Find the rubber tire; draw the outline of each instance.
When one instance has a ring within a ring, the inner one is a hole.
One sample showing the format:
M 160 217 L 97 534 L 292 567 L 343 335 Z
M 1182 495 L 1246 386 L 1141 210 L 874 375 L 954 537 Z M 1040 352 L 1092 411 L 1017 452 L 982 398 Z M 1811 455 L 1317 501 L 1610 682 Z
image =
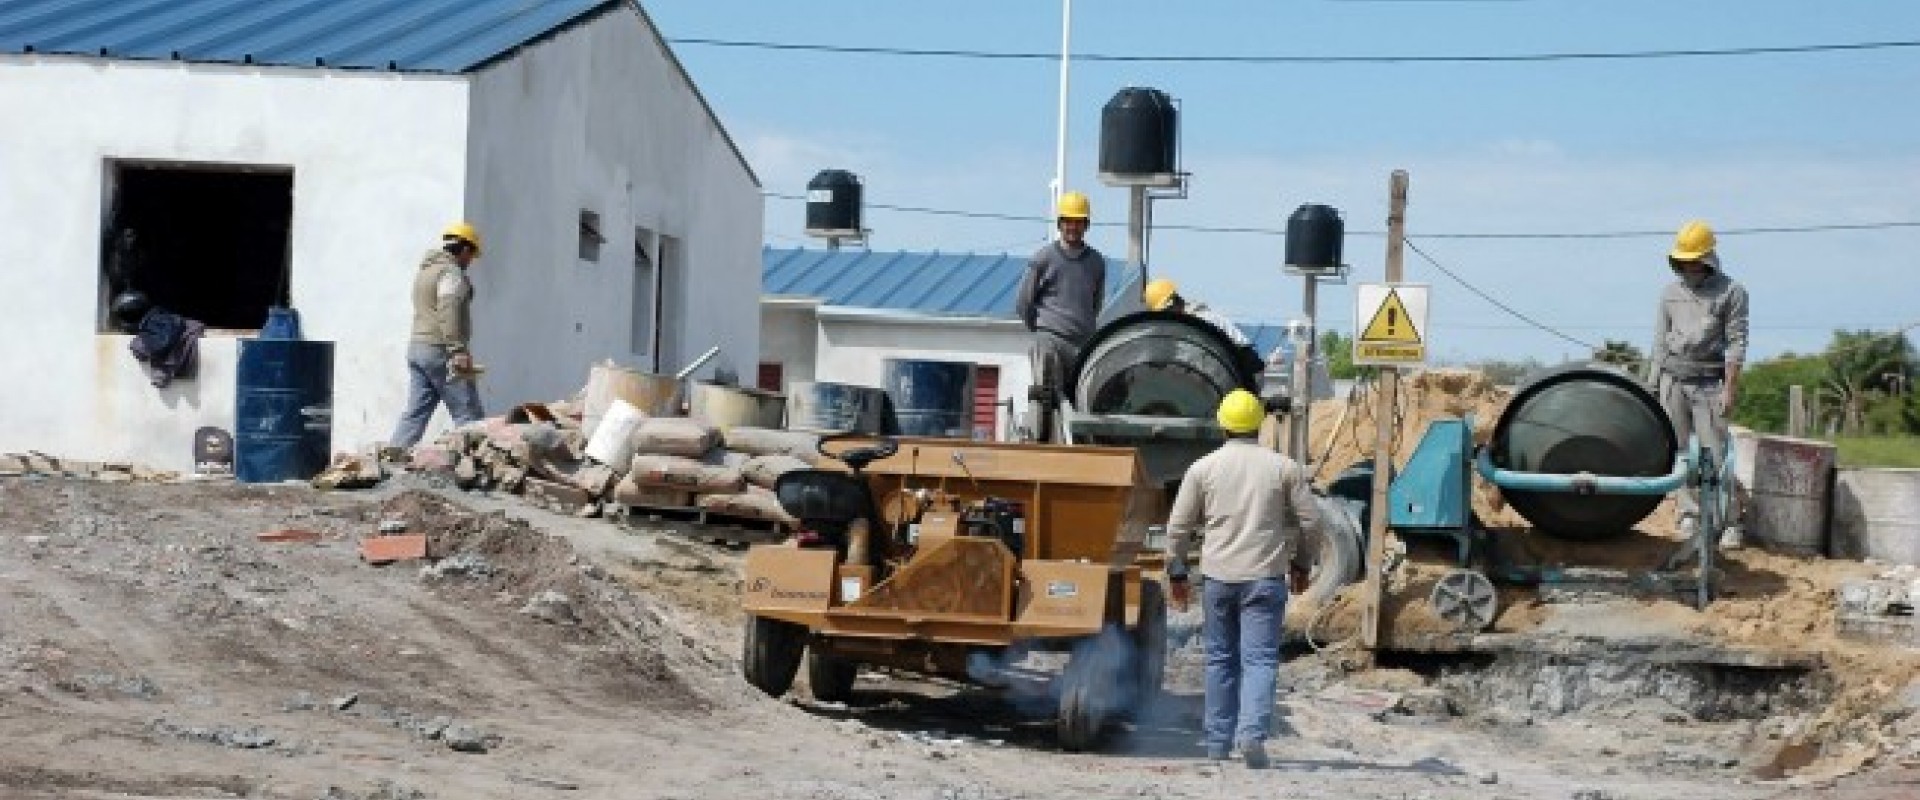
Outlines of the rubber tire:
M 1307 587 L 1298 599 L 1318 605 L 1330 601 L 1343 587 L 1362 577 L 1362 544 L 1364 536 L 1358 518 L 1344 500 L 1316 495 L 1324 538 Z
M 807 674 L 812 696 L 816 701 L 845 703 L 851 699 L 859 668 L 858 662 L 809 649 L 807 656 Z
M 1143 580 L 1141 584 L 1139 616 L 1132 635 L 1138 660 L 1135 666 L 1139 681 L 1132 709 L 1137 712 L 1145 711 L 1161 698 L 1167 661 L 1168 643 L 1167 603 L 1164 587 L 1159 581 Z
M 786 694 L 791 687 L 797 674 L 809 634 L 808 628 L 793 623 L 750 615 L 746 623 L 742 663 L 743 673 L 748 682 L 771 697 L 778 698 Z
M 1056 736 L 1061 748 L 1073 752 L 1083 752 L 1095 750 L 1102 743 L 1106 719 L 1098 711 L 1095 695 L 1099 688 L 1090 659 L 1076 657 L 1061 675 L 1060 703 L 1056 715 Z

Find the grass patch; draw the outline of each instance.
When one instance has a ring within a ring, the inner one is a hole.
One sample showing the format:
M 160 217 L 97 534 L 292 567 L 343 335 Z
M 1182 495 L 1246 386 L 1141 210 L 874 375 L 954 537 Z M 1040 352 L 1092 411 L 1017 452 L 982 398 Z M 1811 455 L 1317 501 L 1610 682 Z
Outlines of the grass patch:
M 1833 440 L 1837 447 L 1839 465 L 1845 467 L 1883 467 L 1920 468 L 1920 437 L 1910 436 L 1894 437 L 1841 437 Z

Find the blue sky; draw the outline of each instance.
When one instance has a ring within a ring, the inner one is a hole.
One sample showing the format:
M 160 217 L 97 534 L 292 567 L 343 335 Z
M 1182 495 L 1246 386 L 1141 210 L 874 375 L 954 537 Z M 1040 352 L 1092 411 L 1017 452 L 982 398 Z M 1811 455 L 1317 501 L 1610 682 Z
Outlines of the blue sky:
M 1125 222 L 1125 193 L 1094 180 L 1101 106 L 1124 85 L 1154 86 L 1178 98 L 1190 197 L 1155 205 L 1157 223 L 1278 228 L 1301 202 L 1329 203 L 1345 212 L 1354 281 L 1379 280 L 1384 268 L 1384 227 L 1388 173 L 1410 171 L 1409 236 L 1450 270 L 1514 308 L 1586 343 L 1615 337 L 1646 347 L 1670 236 L 1588 240 L 1426 239 L 1422 235 L 1670 230 L 1697 216 L 1722 228 L 1920 221 L 1920 48 L 1815 54 L 1507 64 L 1074 64 L 1067 183 L 1092 195 L 1098 221 Z M 1042 216 L 1053 169 L 1058 66 L 1045 60 L 1014 62 L 747 50 L 685 44 L 675 50 L 773 193 L 799 194 L 814 171 L 834 166 L 862 175 L 870 203 Z M 1719 48 L 1920 40 L 1920 4 L 1879 0 L 1694 0 L 1313 0 L 1219 1 L 1077 0 L 1074 9 L 1074 51 L 1113 54 L 1353 55 L 1469 55 Z M 1920 227 L 1887 230 L 1722 236 L 1721 251 L 1731 273 L 1752 291 L 1754 356 L 1819 349 L 1835 327 L 1885 329 L 1920 320 Z M 665 36 L 892 47 L 1057 52 L 1061 5 L 1057 1 L 681 0 L 647 5 Z M 1277 322 L 1299 314 L 1300 282 L 1280 273 L 1281 237 L 1163 230 L 1155 235 L 1149 266 L 1194 295 L 1242 319 Z M 1407 280 L 1434 286 L 1428 341 L 1441 361 L 1577 355 L 1582 348 L 1506 314 L 1408 252 Z M 869 208 L 874 248 L 1027 253 L 1042 240 L 1045 224 L 955 218 Z M 800 203 L 769 199 L 764 236 L 775 246 L 803 244 Z M 1353 288 L 1323 289 L 1321 327 L 1351 329 Z M 1125 255 L 1124 228 L 1097 228 L 1091 239 L 1113 258 Z

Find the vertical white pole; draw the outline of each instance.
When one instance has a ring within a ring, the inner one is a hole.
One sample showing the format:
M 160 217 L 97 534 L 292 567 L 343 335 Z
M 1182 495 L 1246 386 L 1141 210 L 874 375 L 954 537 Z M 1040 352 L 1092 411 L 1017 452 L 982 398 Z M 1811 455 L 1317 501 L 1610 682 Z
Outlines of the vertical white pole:
M 1067 153 L 1067 132 L 1069 116 L 1069 82 L 1072 0 L 1062 0 L 1063 7 L 1058 100 L 1058 117 L 1055 172 L 1051 187 L 1048 209 L 1045 216 L 1048 220 L 1048 238 L 1056 235 L 1055 227 L 1052 222 L 1059 198 L 1065 190 L 1064 177 Z

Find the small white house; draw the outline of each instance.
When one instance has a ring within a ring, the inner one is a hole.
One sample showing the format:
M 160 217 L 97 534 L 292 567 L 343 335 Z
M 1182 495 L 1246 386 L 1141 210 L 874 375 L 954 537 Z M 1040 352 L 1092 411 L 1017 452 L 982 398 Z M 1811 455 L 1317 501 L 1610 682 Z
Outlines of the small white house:
M 17 333 L 0 342 L 7 391 L 0 393 L 0 452 L 38 450 L 69 457 L 186 468 L 196 427 L 233 428 L 238 343 L 258 330 L 270 305 L 296 308 L 306 338 L 333 341 L 333 446 L 342 451 L 386 439 L 402 409 L 412 273 L 447 223 L 470 219 L 483 234 L 484 256 L 473 268 L 475 341 L 487 411 L 569 395 L 582 384 L 591 363 L 608 358 L 644 369 L 675 369 L 716 344 L 722 352 L 701 374 L 738 374 L 758 364 L 759 238 L 763 215 L 758 180 L 639 4 L 598 0 L 394 0 L 378 3 L 280 3 L 251 0 L 20 0 L 0 11 L 0 176 L 0 313 Z M 150 384 L 105 313 L 112 293 L 127 286 L 145 291 L 159 304 L 208 324 L 196 376 L 158 389 Z
M 1023 413 L 1032 377 L 1027 354 L 1031 337 L 1013 310 L 1029 255 L 981 255 L 767 247 L 763 251 L 760 388 L 782 391 L 795 382 L 821 381 L 883 387 L 884 360 L 898 358 L 963 362 L 976 365 L 974 409 L 975 434 L 1007 439 L 1013 423 L 1008 411 Z M 1109 258 L 1107 318 L 1139 306 L 1137 273 L 1118 260 Z M 1243 326 L 1259 352 L 1266 353 L 1279 342 L 1280 326 Z

